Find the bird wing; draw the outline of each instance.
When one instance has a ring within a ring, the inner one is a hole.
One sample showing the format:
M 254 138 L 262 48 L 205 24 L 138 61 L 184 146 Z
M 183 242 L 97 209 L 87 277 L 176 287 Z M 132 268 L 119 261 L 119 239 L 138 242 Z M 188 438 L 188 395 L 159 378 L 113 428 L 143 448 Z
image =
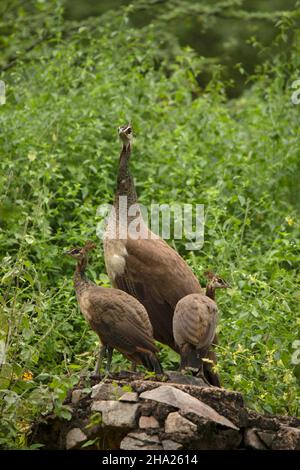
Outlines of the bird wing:
M 211 344 L 214 337 L 217 319 L 217 305 L 207 296 L 199 294 L 191 294 L 180 300 L 177 305 L 175 310 L 173 322 L 174 336 L 177 344 L 181 345 L 185 343 L 188 343 L 193 345 L 200 349 L 205 349 Z
M 89 298 L 90 322 L 92 327 L 99 335 L 103 343 L 115 348 L 127 355 L 133 354 L 137 351 L 149 350 L 154 352 L 158 352 L 152 336 L 152 328 L 147 313 L 144 308 L 138 301 L 127 294 L 114 289 L 101 289 L 101 292 L 95 288 L 90 293 Z M 145 323 L 145 317 L 147 317 L 147 321 Z
M 175 348 L 174 340 L 172 332 L 172 321 L 174 309 L 179 299 L 191 293 L 197 292 L 201 292 L 201 288 L 197 279 L 190 268 L 177 252 L 161 239 L 143 239 L 133 240 L 129 238 L 125 242 L 127 254 L 125 258 L 125 268 L 123 273 L 116 276 L 114 281 L 114 285 L 134 296 L 144 305 L 150 317 L 153 326 L 155 338 Z

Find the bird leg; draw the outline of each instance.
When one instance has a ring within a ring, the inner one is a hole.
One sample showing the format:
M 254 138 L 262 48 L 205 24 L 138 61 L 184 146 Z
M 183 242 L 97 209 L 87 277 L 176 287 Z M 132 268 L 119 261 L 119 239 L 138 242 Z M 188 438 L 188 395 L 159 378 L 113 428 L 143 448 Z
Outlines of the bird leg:
M 110 371 L 112 359 L 113 352 L 113 348 L 109 347 L 107 347 L 107 357 L 106 372 L 109 373 Z
M 197 372 L 196 376 L 203 378 L 204 378 L 204 368 L 202 359 L 200 359 L 199 368 L 198 372 Z
M 200 359 L 200 366 L 199 370 L 196 375 L 197 378 L 201 378 L 205 384 L 209 385 L 210 387 L 211 385 L 207 379 L 206 379 L 204 371 L 204 367 L 202 359 Z
M 102 345 L 100 348 L 99 354 L 97 360 L 94 372 L 94 376 L 96 376 L 96 377 L 100 375 L 100 370 L 104 356 L 106 355 L 108 349 L 106 345 Z
M 221 387 L 220 377 L 219 377 L 218 373 L 214 371 L 214 367 L 217 363 L 217 359 L 215 351 L 213 349 L 209 349 L 207 353 L 207 358 L 210 359 L 210 362 L 205 362 L 204 367 L 204 375 L 210 384 L 217 387 Z M 218 344 L 218 340 L 216 334 L 214 339 L 213 344 Z

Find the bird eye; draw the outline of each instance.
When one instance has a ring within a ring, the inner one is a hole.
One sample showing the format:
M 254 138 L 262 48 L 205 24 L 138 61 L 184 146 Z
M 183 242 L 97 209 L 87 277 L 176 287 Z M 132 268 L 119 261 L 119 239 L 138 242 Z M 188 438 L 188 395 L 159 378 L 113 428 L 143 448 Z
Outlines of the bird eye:
M 128 127 L 127 134 L 131 134 L 132 130 L 133 129 L 129 128 Z

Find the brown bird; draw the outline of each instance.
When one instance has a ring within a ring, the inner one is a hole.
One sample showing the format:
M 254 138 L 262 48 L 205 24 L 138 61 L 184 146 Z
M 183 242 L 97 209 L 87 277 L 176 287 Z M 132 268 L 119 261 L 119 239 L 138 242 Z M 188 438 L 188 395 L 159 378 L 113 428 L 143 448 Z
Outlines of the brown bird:
M 131 361 L 135 364 L 142 364 L 148 369 L 158 374 L 163 374 L 162 369 L 156 354 L 158 350 L 154 343 L 153 334 L 153 330 L 147 312 L 141 303 L 133 297 L 126 293 L 117 289 L 98 286 L 86 278 L 85 272 L 88 260 L 88 252 L 97 246 L 93 243 L 88 241 L 82 248 L 73 248 L 66 253 L 77 260 L 77 264 L 74 276 L 74 285 L 78 302 L 81 310 L 84 316 L 92 328 L 98 335 L 102 344 L 99 357 L 96 366 L 95 375 L 99 372 L 104 355 L 108 353 L 107 368 L 108 372 L 110 369 L 113 350 L 115 348 Z
M 176 306 L 173 319 L 173 330 L 175 341 L 179 348 L 181 357 L 181 369 L 187 369 L 197 373 L 203 376 L 203 363 L 202 358 L 207 355 L 207 351 L 215 336 L 215 332 L 217 323 L 217 306 L 214 300 L 215 294 L 215 290 L 219 288 L 228 288 L 231 286 L 221 278 L 211 272 L 206 273 L 208 280 L 206 290 L 206 295 L 200 294 L 190 294 L 180 300 Z
M 153 328 L 155 339 L 169 346 L 178 352 L 178 348 L 174 340 L 172 323 L 174 310 L 178 301 L 189 294 L 196 293 L 201 294 L 202 290 L 197 278 L 181 256 L 164 241 L 148 229 L 139 210 L 138 201 L 133 179 L 129 170 L 129 161 L 131 152 L 132 128 L 129 124 L 119 128 L 119 134 L 122 144 L 117 181 L 117 187 L 114 205 L 114 209 L 110 215 L 104 236 L 104 252 L 107 271 L 113 286 L 119 288 L 135 297 L 143 304 L 147 311 Z M 219 375 L 214 373 L 210 364 L 205 364 L 205 373 L 210 383 L 220 387 Z M 127 209 L 124 205 L 124 200 L 127 200 L 127 207 L 135 207 L 134 215 L 130 215 L 125 222 L 123 216 Z M 133 234 L 130 229 L 134 218 L 139 221 L 134 226 L 139 228 L 139 234 Z M 215 352 L 211 351 L 207 354 L 216 363 Z

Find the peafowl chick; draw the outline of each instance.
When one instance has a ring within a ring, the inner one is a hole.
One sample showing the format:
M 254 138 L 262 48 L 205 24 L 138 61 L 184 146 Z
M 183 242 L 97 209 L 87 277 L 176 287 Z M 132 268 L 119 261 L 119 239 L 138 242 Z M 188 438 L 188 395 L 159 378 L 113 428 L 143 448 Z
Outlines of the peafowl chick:
M 201 358 L 206 358 L 208 349 L 212 343 L 216 333 L 217 317 L 218 308 L 214 300 L 215 296 L 215 290 L 219 288 L 228 288 L 231 286 L 218 276 L 210 272 L 204 273 L 208 279 L 206 287 L 206 295 L 200 294 L 191 294 L 186 296 L 179 301 L 176 306 L 173 319 L 173 328 L 174 338 L 179 348 L 181 357 L 180 369 L 187 369 L 197 373 L 203 376 L 203 362 Z
M 135 364 L 142 364 L 149 370 L 159 374 L 163 373 L 162 368 L 156 354 L 158 350 L 154 343 L 153 330 L 147 312 L 140 302 L 127 293 L 117 289 L 98 286 L 89 280 L 85 274 L 88 261 L 88 252 L 97 246 L 92 242 L 88 241 L 83 247 L 71 249 L 65 253 L 78 260 L 74 275 L 74 285 L 78 302 L 82 313 L 91 327 L 98 335 L 102 345 L 94 374 L 99 373 L 103 358 L 107 352 L 107 371 L 109 372 L 111 364 L 113 349 L 116 349 Z

